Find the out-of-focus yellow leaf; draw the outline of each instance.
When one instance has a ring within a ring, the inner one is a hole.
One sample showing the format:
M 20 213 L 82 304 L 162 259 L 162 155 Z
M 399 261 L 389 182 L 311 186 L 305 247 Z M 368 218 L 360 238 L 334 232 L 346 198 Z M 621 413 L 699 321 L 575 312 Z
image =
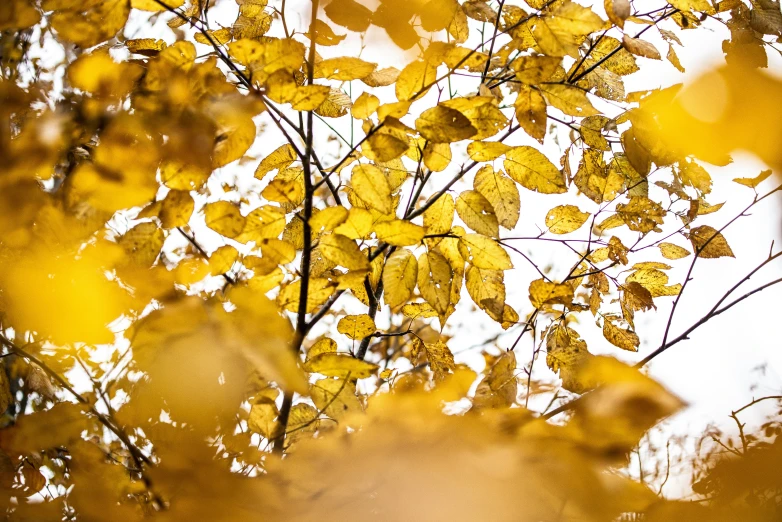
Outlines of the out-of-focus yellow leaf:
M 369 26 L 373 12 L 360 3 L 354 0 L 334 0 L 326 5 L 325 10 L 326 14 L 333 22 L 350 30 L 356 32 L 364 32 Z
M 0 287 L 3 291 L 4 309 L 12 326 L 19 332 L 34 331 L 42 338 L 49 338 L 56 344 L 65 345 L 78 342 L 94 344 L 114 342 L 114 335 L 106 326 L 119 317 L 131 303 L 126 293 L 114 282 L 107 280 L 105 274 L 107 267 L 101 257 L 101 252 L 88 248 L 77 258 L 67 251 L 57 251 L 37 250 L 9 260 L 4 260 L 4 268 L 0 273 Z

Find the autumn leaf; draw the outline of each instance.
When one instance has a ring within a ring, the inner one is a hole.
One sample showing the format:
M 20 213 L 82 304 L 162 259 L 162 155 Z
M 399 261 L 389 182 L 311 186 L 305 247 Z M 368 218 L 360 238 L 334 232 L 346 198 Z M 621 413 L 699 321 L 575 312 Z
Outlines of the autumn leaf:
M 718 231 L 708 225 L 704 225 L 692 229 L 687 236 L 692 244 L 696 254 L 699 257 L 706 258 L 735 257 L 731 249 L 723 235 Z
M 580 228 L 586 221 L 589 218 L 590 214 L 580 211 L 579 208 L 573 205 L 563 205 L 552 208 L 547 214 L 545 220 L 550 232 L 557 234 L 564 234 L 572 232 Z

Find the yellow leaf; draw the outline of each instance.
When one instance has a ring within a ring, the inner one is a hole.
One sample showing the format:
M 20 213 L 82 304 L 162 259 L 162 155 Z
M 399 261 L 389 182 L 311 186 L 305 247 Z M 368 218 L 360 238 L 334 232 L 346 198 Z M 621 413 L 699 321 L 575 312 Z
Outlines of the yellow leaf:
M 306 312 L 311 314 L 319 308 L 335 291 L 335 285 L 325 278 L 311 278 L 309 282 Z M 283 286 L 277 298 L 277 302 L 280 307 L 292 312 L 298 312 L 299 299 L 301 290 L 301 281 L 297 280 Z
M 466 116 L 457 110 L 441 105 L 425 110 L 416 121 L 416 128 L 425 139 L 437 143 L 450 143 L 460 141 L 476 135 L 477 130 Z
M 295 181 L 280 179 L 273 179 L 264 189 L 261 193 L 262 197 L 269 201 L 280 203 L 291 204 L 296 206 L 304 199 L 304 190 L 301 183 Z
M 642 269 L 634 272 L 625 279 L 626 283 L 636 282 L 649 291 L 652 297 L 669 296 L 678 295 L 681 289 L 681 284 L 677 284 L 670 286 L 666 286 L 669 279 L 666 273 L 656 269 Z
M 266 438 L 273 438 L 279 435 L 278 432 L 281 427 L 277 421 L 277 417 L 279 412 L 274 402 L 264 401 L 257 404 L 252 405 L 247 422 L 250 430 L 261 435 Z
M 661 60 L 661 56 L 658 50 L 649 42 L 640 39 L 629 37 L 626 33 L 623 37 L 622 42 L 624 48 L 634 55 L 657 60 Z
M 402 308 L 402 312 L 404 316 L 410 318 L 410 319 L 434 317 L 438 315 L 429 303 L 424 302 L 422 303 L 413 303 L 405 304 Z
M 500 171 L 494 171 L 491 165 L 484 165 L 476 174 L 473 184 L 474 188 L 490 202 L 494 210 L 500 225 L 509 230 L 515 227 L 519 217 L 520 209 L 520 198 L 517 185 Z
M 163 40 L 148 38 L 143 38 L 141 39 L 135 39 L 127 40 L 125 43 L 130 53 L 141 54 L 147 56 L 156 56 L 161 51 L 167 47 L 167 45 Z
M 437 64 L 433 63 L 428 60 L 421 60 L 412 62 L 402 69 L 396 81 L 395 90 L 398 101 L 412 101 L 422 97 L 437 78 Z
M 590 215 L 589 213 L 581 212 L 579 208 L 574 205 L 560 205 L 549 210 L 546 216 L 545 223 L 551 233 L 558 234 L 564 234 L 572 232 L 580 228 L 586 221 Z
M 323 256 L 327 259 L 350 270 L 365 270 L 369 268 L 369 263 L 367 258 L 360 250 L 357 244 L 352 240 L 338 233 L 332 233 L 321 236 L 319 245 L 319 249 Z
M 663 256 L 667 259 L 675 260 L 683 258 L 689 256 L 690 252 L 686 249 L 677 245 L 671 243 L 663 242 L 658 245 L 658 246 Z
M 331 377 L 335 377 L 357 379 L 366 378 L 372 376 L 378 369 L 377 365 L 356 358 L 349 355 L 333 353 L 322 353 L 309 359 L 304 365 L 304 370 L 311 373 L 317 373 Z
M 755 188 L 772 174 L 772 170 L 764 170 L 757 176 L 753 178 L 736 178 L 732 180 L 737 183 L 754 189 Z
M 446 193 L 437 199 L 423 214 L 423 223 L 427 235 L 436 235 L 448 233 L 451 229 L 453 222 L 455 207 L 454 199 L 451 195 Z M 431 249 L 440 242 L 442 238 L 429 238 L 425 240 Z
M 276 238 L 282 233 L 285 228 L 285 213 L 278 207 L 266 205 L 258 208 L 250 212 L 245 218 L 245 222 L 244 227 L 239 235 L 235 239 L 240 242 L 245 244 L 250 241 L 258 243 L 266 238 Z
M 684 73 L 685 69 L 680 60 L 674 49 L 672 44 L 669 44 L 669 49 L 666 57 L 668 60 L 679 72 Z
M 296 253 L 295 247 L 290 242 L 274 238 L 266 238 L 258 242 L 256 246 L 260 247 L 263 254 L 263 258 L 268 260 L 276 264 L 284 264 L 292 262 L 294 260 Z
M 256 169 L 255 176 L 259 180 L 264 178 L 266 174 L 272 170 L 287 168 L 291 163 L 297 159 L 296 153 L 290 144 L 285 144 L 274 151 L 268 156 L 262 160 Z
M 165 11 L 167 8 L 154 0 L 130 0 L 131 7 L 136 9 L 150 11 Z M 164 0 L 164 3 L 171 8 L 179 8 L 184 4 L 184 0 Z
M 361 79 L 362 82 L 371 87 L 378 87 L 391 85 L 396 82 L 400 74 L 399 70 L 393 67 L 390 67 L 378 70 Z
M 334 232 L 341 234 L 351 239 L 365 239 L 369 237 L 372 231 L 374 220 L 370 211 L 362 208 L 353 207 L 349 211 L 347 220 L 334 229 Z
M 211 47 L 215 42 L 219 45 L 224 45 L 230 42 L 233 36 L 231 28 L 222 28 L 217 30 L 209 30 L 205 32 L 211 37 L 211 41 L 203 34 L 199 32 L 195 33 L 194 37 L 197 42 Z
M 118 241 L 119 245 L 123 247 L 127 254 L 127 258 L 132 262 L 145 267 L 152 265 L 157 258 L 164 242 L 165 236 L 162 230 L 158 228 L 156 224 L 151 222 L 145 222 L 137 225 L 126 232 Z
M 327 337 L 321 337 L 311 346 L 307 352 L 307 360 L 311 359 L 323 354 L 334 353 L 337 351 L 337 343 L 333 340 Z
M 170 190 L 162 202 L 159 215 L 163 228 L 172 228 L 186 226 L 193 212 L 195 203 L 192 197 L 188 191 Z
M 142 72 L 135 63 L 116 63 L 106 51 L 96 51 L 89 54 L 84 54 L 71 63 L 67 72 L 68 79 L 74 87 L 97 96 L 106 97 L 121 97 L 130 93 Z
M 540 91 L 527 85 L 520 85 L 518 95 L 514 104 L 516 117 L 522 128 L 532 137 L 542 142 L 546 132 L 547 116 L 547 108 L 546 101 Z
M 603 325 L 603 335 L 610 343 L 622 349 L 634 352 L 638 351 L 638 347 L 640 343 L 640 339 L 636 333 L 628 329 L 624 329 L 617 326 L 607 317 L 605 317 Z
M 23 415 L 11 426 L 5 429 L 3 435 L 3 451 L 18 455 L 31 454 L 57 447 L 66 447 L 74 441 L 78 440 L 80 435 L 87 427 L 88 418 L 83 414 L 82 405 L 65 402 L 61 402 L 46 411 L 38 411 Z
M 423 151 L 423 161 L 425 166 L 434 172 L 441 172 L 447 168 L 452 158 L 450 144 L 446 143 L 441 143 L 427 142 Z
M 462 253 L 462 257 L 469 263 L 479 268 L 497 270 L 507 270 L 513 268 L 513 266 L 509 256 L 505 250 L 498 242 L 487 236 L 478 234 L 467 234 L 459 239 L 459 249 Z
M 711 192 L 712 182 L 711 176 L 709 174 L 703 167 L 694 162 L 687 161 L 680 163 L 681 169 L 679 173 L 683 184 L 695 188 L 702 196 Z
M 332 207 L 328 207 L 316 213 L 310 220 L 310 227 L 314 233 L 319 233 L 325 231 L 331 231 L 343 223 L 348 219 L 349 211 L 345 207 L 339 206 Z M 355 237 L 351 237 L 351 239 L 358 239 Z
M 467 148 L 467 152 L 470 158 L 475 161 L 491 161 L 503 155 L 514 147 L 501 142 L 494 142 L 474 141 L 469 144 Z
M 218 275 L 228 273 L 232 268 L 235 262 L 238 260 L 239 254 L 235 247 L 228 245 L 220 247 L 209 256 L 209 261 L 210 273 L 213 275 Z
M 60 38 L 71 42 L 83 48 L 89 48 L 114 37 L 123 27 L 127 21 L 130 11 L 130 3 L 126 0 L 106 0 L 99 2 L 67 2 L 48 17 L 48 21 L 52 29 L 56 31 Z
M 5 31 L 9 29 L 24 29 L 37 24 L 42 17 L 29 0 L 11 0 L 6 6 L 4 11 L 0 15 L 0 31 Z
M 323 78 L 341 81 L 349 81 L 364 78 L 373 72 L 376 68 L 377 64 L 364 61 L 359 58 L 351 57 L 339 57 L 326 59 L 316 63 L 314 70 L 314 78 Z
M 424 234 L 424 228 L 404 220 L 395 219 L 395 220 L 380 222 L 375 225 L 374 230 L 378 239 L 391 245 L 396 246 L 409 246 L 418 244 L 422 241 Z
M 425 351 L 430 368 L 434 375 L 436 381 L 441 381 L 450 373 L 454 371 L 456 367 L 452 353 L 445 343 L 441 341 L 433 343 L 425 343 Z
M 485 139 L 494 135 L 501 130 L 506 127 L 508 121 L 506 116 L 500 111 L 497 100 L 494 96 L 470 96 L 468 97 L 459 97 L 441 102 L 440 106 L 456 110 L 468 119 L 471 125 L 476 129 L 476 134 L 469 136 L 473 139 L 478 140 Z
M 339 332 L 354 340 L 360 340 L 376 332 L 377 328 L 372 318 L 366 314 L 362 314 L 358 315 L 349 315 L 344 317 L 338 322 L 337 329 Z
M 725 238 L 720 232 L 709 226 L 704 225 L 692 229 L 687 236 L 691 242 L 697 256 L 703 258 L 735 257 Z
M 599 114 L 588 99 L 585 91 L 575 86 L 562 84 L 542 84 L 539 87 L 548 104 L 558 109 L 567 115 L 579 117 L 591 116 Z
M 371 93 L 363 92 L 356 100 L 351 108 L 351 115 L 357 119 L 368 119 L 375 111 L 379 105 L 379 99 Z
M 540 309 L 543 305 L 550 304 L 562 304 L 567 306 L 571 304 L 573 299 L 573 289 L 571 285 L 564 283 L 559 283 L 549 282 L 542 279 L 531 281 L 529 288 L 530 303 L 534 306 Z
M 348 380 L 329 378 L 325 378 L 312 383 L 310 391 L 310 395 L 317 408 L 330 418 L 338 420 L 347 415 L 362 411 L 362 407 L 356 395 L 356 384 L 352 379 Z
M 579 336 L 577 332 L 566 326 L 555 324 L 550 328 L 546 341 L 547 352 L 546 359 L 547 366 L 553 371 L 559 371 L 563 386 L 566 390 L 576 393 L 582 393 L 590 387 L 581 377 L 580 371 L 585 364 L 594 357 L 587 349 L 587 345 Z
M 391 197 L 391 189 L 387 179 L 381 170 L 377 166 L 366 164 L 360 164 L 353 168 L 351 179 L 351 185 L 353 189 L 361 199 L 368 205 L 384 214 L 390 214 L 393 210 L 393 205 Z
M 529 146 L 522 146 L 507 152 L 504 164 L 507 173 L 517 182 L 526 188 L 545 194 L 559 194 L 567 191 L 566 179 L 563 172 L 558 169 L 539 151 Z
M 453 274 L 451 266 L 443 255 L 433 251 L 420 255 L 418 262 L 418 285 L 421 295 L 442 318 L 447 313 L 450 302 L 450 291 Z
M 467 290 L 474 303 L 480 308 L 484 310 L 491 318 L 498 322 L 502 322 L 505 303 L 505 289 L 503 272 L 499 270 L 482 269 L 475 266 L 468 266 L 465 273 Z
M 393 252 L 386 260 L 383 272 L 383 283 L 385 299 L 386 303 L 393 309 L 406 302 L 412 295 L 416 285 L 418 273 L 418 264 L 412 253 L 406 249 L 400 249 Z
M 335 23 L 348 29 L 354 32 L 363 32 L 369 27 L 372 15 L 372 11 L 360 3 L 354 0 L 335 0 L 326 4 L 325 11 L 326 15 Z
M 539 84 L 551 79 L 551 78 L 560 66 L 562 59 L 556 56 L 535 55 L 531 56 L 523 56 L 511 63 L 516 74 L 516 79 L 526 84 L 533 85 Z
M 322 106 L 328 99 L 331 94 L 331 90 L 329 87 L 320 85 L 304 85 L 296 88 L 289 101 L 293 109 L 299 111 L 309 111 L 314 110 Z
M 204 208 L 205 220 L 206 225 L 217 233 L 229 238 L 235 238 L 241 234 L 245 227 L 246 219 L 241 213 L 238 206 L 232 203 L 225 201 L 218 201 L 216 202 L 207 204 Z
M 456 201 L 456 210 L 459 216 L 466 225 L 476 232 L 483 235 L 495 237 L 499 235 L 499 224 L 494 210 L 490 202 L 482 195 L 476 191 L 469 190 L 461 193 Z

